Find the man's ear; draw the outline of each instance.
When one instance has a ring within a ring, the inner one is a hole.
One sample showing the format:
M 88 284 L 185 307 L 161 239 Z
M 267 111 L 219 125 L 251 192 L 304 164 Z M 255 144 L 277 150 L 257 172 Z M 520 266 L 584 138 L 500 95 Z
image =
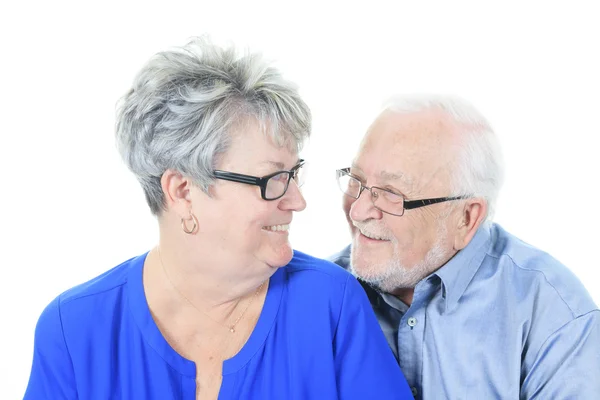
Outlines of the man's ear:
M 166 207 L 175 211 L 180 218 L 185 219 L 189 218 L 190 212 L 192 208 L 191 199 L 191 191 L 193 184 L 191 179 L 182 175 L 180 172 L 168 168 L 163 174 L 161 178 L 161 185 L 164 195 L 164 199 Z
M 457 224 L 454 245 L 455 250 L 461 250 L 467 246 L 473 238 L 479 227 L 483 222 L 487 214 L 487 202 L 482 198 L 472 198 L 466 200 Z

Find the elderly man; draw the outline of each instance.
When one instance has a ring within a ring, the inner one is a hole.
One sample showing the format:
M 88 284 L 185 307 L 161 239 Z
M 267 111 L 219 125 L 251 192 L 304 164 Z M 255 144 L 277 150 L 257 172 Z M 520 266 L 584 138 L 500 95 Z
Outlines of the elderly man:
M 521 241 L 490 220 L 502 181 L 502 160 L 496 138 L 487 121 L 469 104 L 457 98 L 426 97 L 394 98 L 370 127 L 351 166 L 337 171 L 338 184 L 345 195 L 344 206 L 352 233 L 352 245 L 333 257 L 334 262 L 352 271 L 362 282 L 389 343 L 417 399 L 600 399 L 600 311 L 575 275 L 549 255 Z

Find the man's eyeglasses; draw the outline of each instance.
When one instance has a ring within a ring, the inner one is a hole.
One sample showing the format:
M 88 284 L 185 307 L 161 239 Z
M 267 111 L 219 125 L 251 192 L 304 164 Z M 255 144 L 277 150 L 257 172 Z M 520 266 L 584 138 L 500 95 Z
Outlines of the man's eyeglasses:
M 467 198 L 467 196 L 460 196 L 435 198 L 407 201 L 403 195 L 394 192 L 390 190 L 373 186 L 369 188 L 362 183 L 359 179 L 350 173 L 350 168 L 336 170 L 338 186 L 344 194 L 356 199 L 360 197 L 361 193 L 366 189 L 371 192 L 371 199 L 375 208 L 385 213 L 397 216 L 403 216 L 404 210 L 413 209 L 443 202 Z
M 284 196 L 289 186 L 290 180 L 293 178 L 299 188 L 304 184 L 304 169 L 305 161 L 300 159 L 298 164 L 288 171 L 278 171 L 263 177 L 258 177 L 230 172 L 217 170 L 213 171 L 215 178 L 235 182 L 259 186 L 261 190 L 261 198 L 268 201 L 276 200 Z

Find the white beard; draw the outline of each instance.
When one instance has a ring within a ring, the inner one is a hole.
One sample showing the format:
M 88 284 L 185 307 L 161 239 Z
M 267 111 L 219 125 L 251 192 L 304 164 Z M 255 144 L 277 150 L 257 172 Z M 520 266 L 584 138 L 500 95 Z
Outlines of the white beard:
M 354 243 L 352 247 L 350 271 L 353 275 L 372 286 L 384 292 L 392 292 L 397 289 L 414 288 L 416 284 L 436 270 L 440 268 L 450 258 L 448 252 L 443 248 L 442 244 L 447 234 L 447 230 L 441 220 L 437 230 L 436 241 L 425 255 L 424 259 L 411 267 L 401 264 L 397 244 L 391 239 L 394 250 L 393 256 L 390 260 L 374 265 L 369 266 L 358 271 L 354 267 L 357 255 L 354 250 Z M 380 235 L 389 238 L 394 236 L 390 235 Z

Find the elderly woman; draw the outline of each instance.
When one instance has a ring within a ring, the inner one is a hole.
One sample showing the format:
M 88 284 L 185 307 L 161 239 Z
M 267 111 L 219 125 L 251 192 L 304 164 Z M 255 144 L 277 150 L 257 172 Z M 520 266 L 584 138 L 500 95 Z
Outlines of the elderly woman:
M 128 260 L 98 277 L 58 296 L 43 312 L 36 327 L 33 365 L 25 399 L 323 399 L 410 398 L 410 391 L 385 340 L 362 288 L 350 274 L 330 263 L 292 250 L 287 238 L 294 211 L 303 211 L 306 203 L 300 191 L 304 162 L 297 155 L 311 128 L 310 111 L 293 86 L 256 55 L 238 57 L 233 49 L 224 50 L 198 38 L 186 46 L 157 54 L 144 66 L 118 108 L 116 137 L 121 155 L 142 186 L 151 211 L 157 217 L 160 235 L 159 244 L 149 252 Z

